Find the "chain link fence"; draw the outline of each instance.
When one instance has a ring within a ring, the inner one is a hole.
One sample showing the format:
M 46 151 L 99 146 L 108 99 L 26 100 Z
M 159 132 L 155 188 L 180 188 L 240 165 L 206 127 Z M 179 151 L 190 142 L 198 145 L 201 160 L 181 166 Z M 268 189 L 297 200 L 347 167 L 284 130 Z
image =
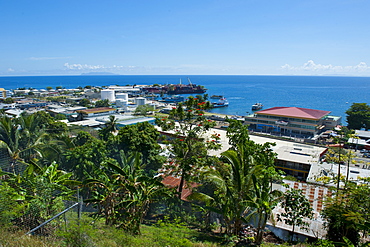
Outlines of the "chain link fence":
M 13 166 L 8 153 L 0 150 L 0 170 L 12 175 L 4 174 L 0 178 L 0 226 L 6 227 L 11 229 L 24 231 L 26 234 L 49 235 L 57 229 L 67 230 L 70 225 L 78 225 L 80 222 L 82 211 L 91 212 L 95 209 L 86 206 L 83 201 L 78 188 L 73 189 L 74 195 L 69 196 L 70 200 L 62 200 L 61 191 L 46 182 L 44 184 L 42 180 L 36 180 L 34 181 L 21 178 L 27 166 L 17 161 Z

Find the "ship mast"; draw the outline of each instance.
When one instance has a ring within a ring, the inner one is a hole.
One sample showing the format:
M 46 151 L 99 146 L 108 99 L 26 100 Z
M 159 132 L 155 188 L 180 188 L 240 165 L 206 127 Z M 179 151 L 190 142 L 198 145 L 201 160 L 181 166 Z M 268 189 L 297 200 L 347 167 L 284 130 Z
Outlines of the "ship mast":
M 190 86 L 191 84 L 192 86 L 192 81 L 191 83 L 190 78 L 187 78 Z

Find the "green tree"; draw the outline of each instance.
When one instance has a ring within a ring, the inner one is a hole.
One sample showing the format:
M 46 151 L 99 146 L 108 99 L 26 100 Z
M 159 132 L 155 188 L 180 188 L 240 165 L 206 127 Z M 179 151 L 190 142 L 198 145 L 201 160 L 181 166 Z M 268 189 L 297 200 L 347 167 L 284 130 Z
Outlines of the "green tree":
M 349 168 L 350 164 L 355 156 L 353 151 L 344 149 L 344 146 L 347 142 L 349 138 L 355 138 L 355 136 L 354 131 L 349 129 L 346 127 L 342 127 L 338 132 L 337 136 L 333 138 L 333 142 L 337 144 L 337 146 L 331 147 L 329 149 L 326 158 L 327 162 L 336 163 L 338 164 L 337 178 L 336 180 L 337 186 L 337 190 L 338 192 L 340 188 L 341 174 L 341 164 L 343 164 L 347 163 L 347 176 L 346 183 L 348 182 L 349 174 Z
M 205 110 L 210 108 L 211 106 L 210 102 L 203 101 L 198 98 L 190 97 L 183 103 L 180 103 L 171 110 L 168 118 L 157 118 L 156 123 L 165 131 L 174 131 L 173 137 L 169 142 L 169 148 L 174 157 L 170 164 L 174 164 L 168 170 L 174 175 L 178 176 L 181 178 L 178 190 L 180 199 L 185 181 L 189 182 L 197 179 L 197 171 L 208 164 L 208 151 L 218 149 L 220 146 L 216 143 L 218 136 L 214 134 L 209 137 L 206 136 L 206 132 L 215 126 L 215 122 L 205 118 L 204 113 Z
M 37 124 L 42 129 L 46 132 L 55 136 L 56 135 L 62 134 L 68 131 L 68 128 L 66 124 L 62 122 L 58 121 L 49 114 L 44 111 L 39 111 L 35 113 L 33 113 L 34 118 L 37 119 L 36 125 Z M 60 115 L 64 116 L 64 120 L 65 119 L 65 115 L 59 114 Z
M 234 235 L 238 236 L 241 232 L 244 223 L 248 223 L 250 219 L 250 212 L 249 203 L 252 202 L 252 196 L 253 184 L 252 175 L 255 171 L 257 169 L 245 160 L 244 147 L 241 146 L 238 152 L 234 150 L 229 150 L 221 154 L 225 163 L 219 164 L 212 169 L 208 169 L 204 175 L 206 180 L 214 186 L 214 191 L 210 194 L 195 194 L 190 198 L 200 199 L 206 202 L 207 207 L 211 210 L 222 215 L 226 224 L 226 233 L 229 235 Z
M 96 138 L 85 132 L 80 132 L 79 135 L 72 141 L 75 143 L 76 147 L 72 149 L 65 152 L 65 161 L 63 165 L 63 168 L 70 172 L 74 172 L 74 178 L 81 181 L 89 177 L 94 177 L 94 174 L 100 174 L 101 164 L 108 159 L 106 146 L 105 142 Z
M 45 98 L 47 99 L 46 100 L 53 102 L 65 102 L 67 97 L 65 96 L 50 96 Z
M 107 99 L 103 99 L 105 100 L 99 100 L 95 102 L 95 107 L 109 107 L 110 105 L 109 100 Z
M 54 120 L 66 120 L 67 119 L 66 115 L 62 114 L 56 114 L 54 118 L 56 119 Z
M 12 173 L 1 172 L 2 183 L 1 187 L 6 189 L 8 193 L 9 199 L 17 200 L 18 205 L 12 211 L 14 214 L 12 219 L 15 224 L 26 229 L 33 228 L 39 225 L 51 217 L 62 211 L 64 208 L 63 200 L 71 199 L 75 192 L 72 188 L 79 185 L 80 183 L 70 179 L 72 174 L 62 171 L 58 169 L 58 164 L 54 162 L 47 166 L 42 167 L 37 164 L 37 161 L 31 161 L 23 172 L 17 175 Z M 47 231 L 47 228 L 43 228 L 39 231 Z
M 89 107 L 91 104 L 90 100 L 86 98 L 84 98 L 80 100 L 79 104 L 80 106 Z
M 42 158 L 46 156 L 53 157 L 57 157 L 60 151 L 58 147 L 57 143 L 53 143 L 53 139 L 46 132 L 42 123 L 43 118 L 36 114 L 26 115 L 28 114 L 15 118 L 11 118 L 4 116 L 0 118 L 0 150 L 3 154 L 7 155 L 9 159 L 10 169 L 14 172 L 19 172 L 19 168 L 22 163 L 28 163 L 33 158 Z
M 272 213 L 273 209 L 277 206 L 281 199 L 282 192 L 277 190 L 273 190 L 272 186 L 272 182 L 281 180 L 280 173 L 277 172 L 274 166 L 274 154 L 270 151 L 269 144 L 260 146 L 261 150 L 257 151 L 258 153 L 262 152 L 258 158 L 257 164 L 260 164 L 260 171 L 252 175 L 255 195 L 254 196 L 251 205 L 252 209 L 252 214 L 255 218 L 256 223 L 255 225 L 256 229 L 255 242 L 257 244 L 261 244 L 263 239 L 263 234 L 265 230 L 267 222 L 272 217 Z M 265 149 L 265 152 L 262 150 Z M 266 156 L 266 152 L 268 153 Z
M 144 104 L 146 105 L 141 105 L 137 106 L 137 108 L 135 110 L 135 114 L 146 116 L 148 113 L 149 112 L 154 110 L 154 107 L 148 104 Z
M 302 190 L 290 189 L 284 193 L 284 198 L 281 205 L 285 212 L 278 215 L 278 220 L 283 221 L 288 225 L 292 225 L 291 241 L 293 241 L 295 231 L 295 227 L 304 228 L 310 225 L 304 220 L 313 218 L 313 210 L 309 201 L 303 194 Z
M 14 99 L 9 97 L 10 98 L 6 98 L 3 102 L 5 103 L 3 104 L 10 104 L 14 103 Z
M 144 122 L 133 125 L 129 125 L 121 127 L 117 135 L 113 138 L 108 141 L 108 145 L 110 152 L 110 157 L 114 158 L 118 158 L 119 151 L 122 150 L 128 154 L 132 152 L 138 152 L 142 154 L 142 158 L 144 166 L 144 170 L 148 173 L 157 173 L 158 169 L 162 166 L 165 161 L 165 157 L 161 156 L 162 149 L 158 143 L 159 133 L 154 126 L 147 122 Z
M 8 182 L 3 180 L 2 178 L 0 185 L 0 226 L 5 229 L 7 227 L 11 226 L 11 222 L 16 218 L 21 216 L 25 209 L 26 205 L 18 203 L 24 200 L 25 198 L 24 193 L 21 191 L 17 190 L 11 186 L 10 186 Z
M 345 149 L 341 147 L 332 147 L 330 148 L 329 148 L 326 154 L 326 162 L 330 163 L 334 163 L 339 165 L 346 164 L 347 166 L 345 184 L 348 183 L 349 179 L 350 169 L 349 171 L 350 164 L 354 162 L 354 158 L 357 157 L 354 151 Z M 338 174 L 336 180 L 338 190 L 340 187 L 341 175 L 342 177 L 339 166 L 338 169 Z
M 167 196 L 168 190 L 158 179 L 146 176 L 142 168 L 142 164 L 139 153 L 134 153 L 130 156 L 125 156 L 121 151 L 121 163 L 110 162 L 106 162 L 102 168 L 105 168 L 104 173 L 98 180 L 93 178 L 85 180 L 85 184 L 94 189 L 93 197 L 85 201 L 97 203 L 101 206 L 100 215 L 106 218 L 106 224 L 111 225 L 115 224 L 129 232 L 136 234 L 140 234 L 140 226 L 148 210 L 150 203 Z
M 112 137 L 112 134 L 117 132 L 118 128 L 118 122 L 117 118 L 113 115 L 110 115 L 109 117 L 109 121 L 105 123 L 105 125 L 99 132 L 100 137 L 104 140 L 108 140 L 111 135 Z
M 271 144 L 267 143 L 263 145 L 257 144 L 250 140 L 248 134 L 247 126 L 243 126 L 241 122 L 235 121 L 231 121 L 232 127 L 228 130 L 228 134 L 231 138 L 233 145 L 229 150 L 222 153 L 221 158 L 222 163 L 219 164 L 215 163 L 205 174 L 205 180 L 210 182 L 214 187 L 213 193 L 196 193 L 191 197 L 201 199 L 206 203 L 207 208 L 222 215 L 225 221 L 228 235 L 240 235 L 244 223 L 247 224 L 254 220 L 257 231 L 255 238 L 257 244 L 261 244 L 264 229 L 267 221 L 271 215 L 272 211 L 279 201 L 281 192 L 272 189 L 272 181 L 280 179 L 279 174 L 275 171 L 274 164 L 275 155 L 271 150 Z
M 346 117 L 349 129 L 357 129 L 359 130 L 363 128 L 366 130 L 370 129 L 370 107 L 368 104 L 364 103 L 353 103 L 350 108 L 346 111 L 347 116 Z
M 357 180 L 358 184 L 351 182 L 347 183 L 346 185 L 340 193 L 336 192 L 333 197 L 326 198 L 325 206 L 322 215 L 326 221 L 327 235 L 328 239 L 335 242 L 345 242 L 344 238 L 348 238 L 356 247 L 360 240 L 361 231 L 363 236 L 370 231 L 370 199 L 367 195 L 370 193 L 369 178 L 361 178 Z

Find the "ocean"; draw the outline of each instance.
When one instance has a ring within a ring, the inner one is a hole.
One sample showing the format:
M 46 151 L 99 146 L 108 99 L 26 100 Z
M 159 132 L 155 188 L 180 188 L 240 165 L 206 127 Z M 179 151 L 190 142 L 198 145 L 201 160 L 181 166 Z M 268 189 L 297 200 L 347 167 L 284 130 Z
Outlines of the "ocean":
M 165 84 L 167 83 L 178 84 L 181 78 L 183 84 L 188 84 L 188 77 L 193 84 L 197 84 L 205 86 L 208 90 L 208 95 L 223 95 L 230 102 L 228 107 L 214 109 L 210 110 L 215 113 L 243 116 L 251 112 L 251 106 L 255 103 L 259 102 L 263 104 L 265 109 L 278 106 L 297 107 L 331 111 L 331 115 L 339 116 L 343 117 L 343 123 L 345 123 L 345 111 L 350 107 L 352 103 L 365 103 L 370 104 L 370 77 L 312 76 L 231 76 L 193 75 L 189 76 L 173 75 L 134 76 L 124 75 L 98 75 L 90 76 L 83 75 L 79 76 L 33 76 L 11 77 L 0 77 L 0 88 L 10 89 L 14 89 L 22 87 L 40 89 L 50 86 L 54 88 L 60 86 L 67 88 L 75 88 L 79 86 L 83 87 L 87 85 L 96 86 L 123 85 L 140 85 Z

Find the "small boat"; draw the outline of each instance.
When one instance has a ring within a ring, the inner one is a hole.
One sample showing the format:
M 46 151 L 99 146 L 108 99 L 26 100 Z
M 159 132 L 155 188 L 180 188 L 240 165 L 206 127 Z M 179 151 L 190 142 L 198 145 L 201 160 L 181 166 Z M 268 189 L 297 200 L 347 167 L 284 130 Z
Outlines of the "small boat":
M 252 105 L 252 110 L 254 111 L 262 109 L 263 107 L 262 103 L 254 103 L 256 104 Z
M 221 95 L 213 95 L 209 98 L 214 99 L 220 99 L 224 97 Z
M 227 107 L 229 104 L 229 103 L 225 97 L 223 97 L 217 102 L 212 103 L 212 107 L 215 108 Z

